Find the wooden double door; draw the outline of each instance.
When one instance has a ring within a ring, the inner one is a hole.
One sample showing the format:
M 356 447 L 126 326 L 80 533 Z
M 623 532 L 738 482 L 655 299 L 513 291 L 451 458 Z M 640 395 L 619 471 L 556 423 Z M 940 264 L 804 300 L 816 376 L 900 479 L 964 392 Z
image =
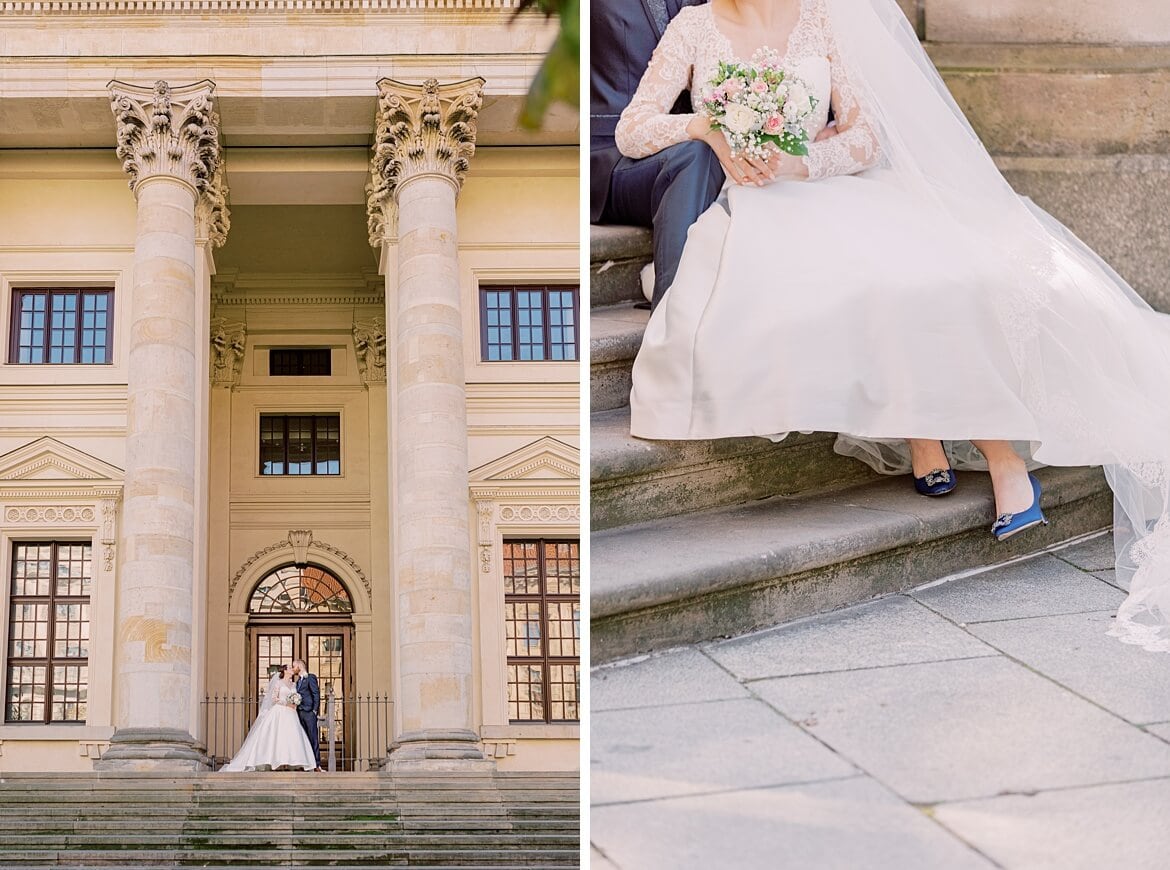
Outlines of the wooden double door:
M 353 624 L 302 617 L 294 621 L 279 619 L 253 619 L 248 626 L 250 655 L 249 694 L 254 698 L 269 683 L 270 677 L 279 667 L 298 659 L 303 660 L 309 671 L 317 676 L 322 700 L 318 712 L 320 724 L 320 747 L 323 766 L 328 757 L 328 728 L 324 720 L 330 688 L 335 696 L 335 735 L 337 756 L 342 762 L 351 755 L 347 750 L 352 740 L 352 723 L 347 721 L 345 700 L 353 696 L 352 653 Z

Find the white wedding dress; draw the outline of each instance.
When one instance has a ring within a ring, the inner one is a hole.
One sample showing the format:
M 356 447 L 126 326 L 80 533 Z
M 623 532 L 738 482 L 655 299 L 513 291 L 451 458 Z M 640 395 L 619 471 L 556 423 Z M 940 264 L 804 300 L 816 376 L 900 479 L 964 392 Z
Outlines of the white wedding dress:
M 221 768 L 222 773 L 287 768 L 313 770 L 319 765 L 313 756 L 312 748 L 300 722 L 296 709 L 288 704 L 288 698 L 295 691 L 294 687 L 274 676 L 270 683 L 259 713 L 240 749 L 228 764 Z
M 674 283 L 649 321 L 633 372 L 631 434 L 652 439 L 700 439 L 752 435 L 781 438 L 791 430 L 840 432 L 836 448 L 890 474 L 910 470 L 906 437 L 944 440 L 956 468 L 986 468 L 969 439 L 1008 439 L 1035 465 L 1104 465 L 1117 497 L 1116 538 L 1120 578 L 1133 584 L 1112 633 L 1149 649 L 1170 650 L 1170 329 L 1120 278 L 1056 221 L 1010 191 L 942 84 L 894 0 L 802 0 L 800 17 L 782 54 L 784 69 L 806 81 L 819 104 L 807 125 L 810 141 L 826 126 L 830 103 L 842 133 L 808 148 L 809 181 L 779 181 L 761 188 L 731 184 L 691 228 Z M 644 157 L 685 139 L 690 116 L 668 114 L 680 92 L 690 89 L 695 103 L 721 60 L 738 59 L 707 5 L 684 8 L 670 24 L 616 132 L 618 145 L 627 156 Z

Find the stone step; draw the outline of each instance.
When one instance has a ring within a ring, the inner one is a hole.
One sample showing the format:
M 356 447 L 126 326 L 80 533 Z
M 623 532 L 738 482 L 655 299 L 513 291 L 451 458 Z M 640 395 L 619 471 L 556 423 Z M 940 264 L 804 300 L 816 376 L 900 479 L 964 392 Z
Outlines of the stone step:
M 989 532 L 995 509 L 986 474 L 959 473 L 959 490 L 945 498 L 929 499 L 916 495 L 907 475 L 801 497 L 778 497 L 597 532 L 592 536 L 591 599 L 592 662 L 599 663 L 639 653 L 751 631 L 902 590 L 952 572 L 998 563 L 1107 526 L 1112 522 L 1112 498 L 1099 468 L 1049 468 L 1036 472 L 1044 487 L 1044 509 L 1052 524 L 1000 543 Z
M 640 347 L 645 327 L 650 315 L 648 310 L 634 308 L 632 304 L 628 303 L 595 309 L 590 313 L 590 407 L 593 412 L 616 409 L 628 405 L 633 361 Z
M 639 439 L 629 435 L 629 406 L 591 415 L 590 519 L 594 531 L 779 495 L 784 496 L 849 487 L 864 482 L 877 480 L 881 477 L 858 461 L 834 453 L 834 433 L 794 434 L 778 443 L 756 437 L 695 441 L 663 441 Z
M 644 265 L 652 260 L 651 235 L 649 230 L 639 228 L 619 226 L 595 226 L 590 226 L 590 297 L 591 307 L 605 306 L 644 298 L 641 289 L 640 274 Z
M 371 848 L 403 849 L 407 848 L 452 849 L 482 848 L 495 850 L 562 847 L 565 841 L 564 835 L 503 832 L 477 835 L 461 834 L 420 834 L 416 832 L 369 831 L 360 833 L 344 829 L 322 830 L 310 835 L 298 829 L 267 830 L 261 825 L 249 830 L 240 829 L 235 831 L 199 830 L 160 831 L 153 829 L 135 832 L 131 840 L 125 831 L 100 833 L 81 831 L 51 833 L 40 831 L 5 834 L 4 844 L 8 847 L 123 849 L 173 848 L 176 842 L 190 843 L 197 840 L 202 846 L 248 850 L 274 849 L 291 846 L 297 848 L 336 848 L 340 849 Z

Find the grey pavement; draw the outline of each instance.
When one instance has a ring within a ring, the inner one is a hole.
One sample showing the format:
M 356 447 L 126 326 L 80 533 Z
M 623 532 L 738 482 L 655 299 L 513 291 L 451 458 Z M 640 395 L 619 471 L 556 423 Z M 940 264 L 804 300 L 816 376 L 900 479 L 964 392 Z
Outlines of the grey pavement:
M 1144 652 L 1105 635 L 1124 593 L 1114 585 L 1110 537 L 1105 535 L 1023 561 L 738 638 L 692 646 L 596 668 L 591 675 L 591 866 L 597 870 L 654 870 L 658 868 L 1020 868 L 1165 868 L 1170 846 L 1170 655 Z

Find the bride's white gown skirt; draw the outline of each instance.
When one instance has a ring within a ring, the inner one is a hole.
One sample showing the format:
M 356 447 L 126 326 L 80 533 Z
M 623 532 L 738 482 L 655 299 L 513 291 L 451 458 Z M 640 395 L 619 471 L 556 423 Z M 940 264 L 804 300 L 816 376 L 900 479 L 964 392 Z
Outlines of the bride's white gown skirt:
M 1135 580 L 1117 623 L 1126 641 L 1169 651 L 1170 577 L 1170 400 L 1170 319 L 1115 288 L 1123 283 L 1097 258 L 1069 256 L 1070 247 L 1054 241 L 1042 272 L 1012 254 L 1019 227 L 962 228 L 947 216 L 962 209 L 932 208 L 895 185 L 888 169 L 810 182 L 779 182 L 763 188 L 730 186 L 691 229 L 675 282 L 651 317 L 633 371 L 631 434 L 650 439 L 700 439 L 752 435 L 780 438 L 792 430 L 840 432 L 836 449 L 888 474 L 910 470 L 906 438 L 943 439 L 957 468 L 986 468 L 969 439 L 1007 439 L 1035 463 L 1066 466 L 1105 465 L 1117 498 L 1118 578 Z M 1035 209 L 1035 219 L 1058 238 L 1067 231 Z
M 962 442 L 974 438 L 1027 442 L 1040 463 L 1074 465 L 1109 462 L 1131 437 L 1122 433 L 1112 446 L 1072 443 L 1076 421 L 1060 420 L 1062 395 L 1076 395 L 1076 407 L 1129 420 L 1142 413 L 1141 384 L 1158 371 L 1170 371 L 1163 350 L 1155 367 L 1134 344 L 1135 320 L 1146 332 L 1165 329 L 1155 316 L 1111 295 L 1095 300 L 1072 285 L 1065 305 L 1035 298 L 1000 251 L 986 250 L 980 240 L 887 182 L 885 169 L 809 183 L 783 182 L 756 189 L 731 185 L 691 229 L 675 282 L 651 318 L 633 370 L 632 434 L 652 439 L 700 439 L 752 435 L 777 437 L 793 430 L 841 432 L 838 449 L 864 458 L 882 472 L 903 472 L 910 467 L 902 439 L 913 437 Z M 1049 310 L 1039 318 L 1033 309 L 1039 303 Z M 963 466 L 963 447 L 953 445 Z
M 298 768 L 313 771 L 318 765 L 313 755 L 311 746 L 295 710 L 287 705 L 278 704 L 262 714 L 253 725 L 240 749 L 229 763 L 220 770 L 226 772 L 246 771 L 259 769 Z

